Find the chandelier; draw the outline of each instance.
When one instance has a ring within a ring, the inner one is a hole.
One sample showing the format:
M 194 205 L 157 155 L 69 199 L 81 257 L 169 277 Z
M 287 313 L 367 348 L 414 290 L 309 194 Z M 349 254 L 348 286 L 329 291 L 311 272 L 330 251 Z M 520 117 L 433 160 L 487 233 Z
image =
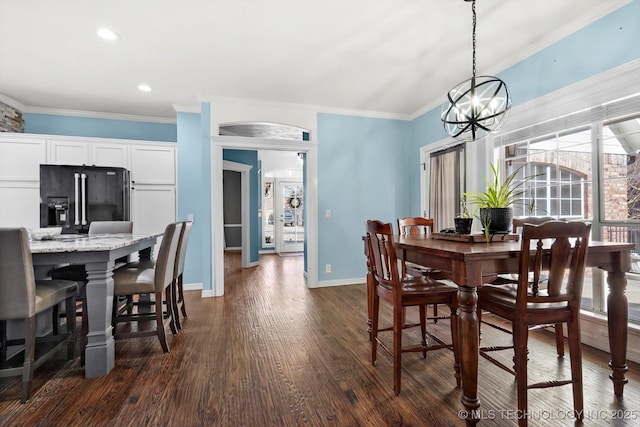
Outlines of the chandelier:
M 476 17 L 475 0 L 464 0 L 472 2 L 473 24 L 473 48 L 472 77 L 456 86 L 448 92 L 446 101 L 442 108 L 441 119 L 448 134 L 461 141 L 474 141 L 484 138 L 487 134 L 500 128 L 507 116 L 511 105 L 511 101 L 508 89 L 505 83 L 497 77 L 489 76 L 476 76 Z

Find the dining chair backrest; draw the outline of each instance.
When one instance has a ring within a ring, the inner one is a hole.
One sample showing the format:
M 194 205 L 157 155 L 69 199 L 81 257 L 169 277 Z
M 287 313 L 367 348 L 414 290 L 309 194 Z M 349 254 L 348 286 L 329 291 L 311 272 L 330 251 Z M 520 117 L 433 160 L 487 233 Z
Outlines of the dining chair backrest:
M 398 218 L 398 230 L 400 235 L 430 235 L 433 231 L 434 220 L 430 218 L 418 217 L 407 217 L 403 218 Z
M 372 274 L 375 282 L 380 285 L 390 288 L 394 288 L 400 285 L 400 279 L 396 249 L 394 239 L 393 231 L 391 223 L 383 223 L 377 220 L 367 220 L 367 234 L 369 246 L 369 254 L 372 264 Z
M 583 222 L 550 221 L 539 225 L 527 224 L 523 225 L 516 310 L 524 314 L 529 304 L 541 303 L 555 305 L 567 304 L 579 310 L 585 268 L 586 256 L 591 225 Z M 541 271 L 545 271 L 546 292 L 538 292 L 538 285 L 543 275 Z
M 531 217 L 526 217 L 514 218 L 512 221 L 512 232 L 515 234 L 519 234 L 520 230 L 524 224 L 529 224 L 538 225 L 542 224 L 546 222 L 555 220 L 554 218 L 549 216 L 539 217 L 529 216 Z
M 190 236 L 191 228 L 193 223 L 190 221 L 183 222 L 183 227 L 180 236 L 179 244 L 178 255 L 176 259 L 176 270 L 174 274 L 176 278 L 183 274 L 189 236 Z
M 29 245 L 29 237 L 25 228 L 0 228 L 0 319 L 4 320 L 15 319 L 24 319 L 35 315 L 36 307 L 36 295 L 33 263 Z
M 179 237 L 183 226 L 182 222 L 167 224 L 159 250 L 155 267 L 155 273 L 154 280 L 156 292 L 162 292 L 174 281 L 174 270 L 176 267 L 176 259 L 178 251 Z
M 89 226 L 88 235 L 105 234 L 125 234 L 132 233 L 133 229 L 133 221 L 92 221 Z

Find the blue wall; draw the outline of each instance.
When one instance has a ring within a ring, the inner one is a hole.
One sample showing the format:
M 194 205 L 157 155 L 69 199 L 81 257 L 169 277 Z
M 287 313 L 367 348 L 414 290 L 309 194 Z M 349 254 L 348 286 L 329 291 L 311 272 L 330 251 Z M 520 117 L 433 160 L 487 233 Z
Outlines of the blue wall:
M 156 141 L 177 142 L 177 124 L 121 120 L 43 114 L 25 113 L 25 133 L 56 135 L 77 136 Z
M 405 121 L 329 114 L 318 114 L 318 161 L 319 281 L 363 278 L 367 270 L 364 261 L 362 236 L 365 230 L 366 219 L 378 219 L 388 222 L 395 222 L 397 218 L 410 215 L 411 193 L 408 189 L 411 168 L 415 168 L 415 159 L 411 158 L 412 138 L 410 123 Z M 325 274 L 325 264 L 332 264 L 332 274 Z M 331 218 L 325 218 L 326 209 L 331 210 Z
M 250 262 L 255 263 L 259 261 L 259 250 L 261 246 L 260 219 L 258 216 L 258 207 L 261 199 L 260 180 L 258 172 L 259 168 L 257 151 L 253 150 L 239 150 L 223 149 L 223 160 L 225 160 L 252 166 L 249 173 L 250 187 L 250 236 Z
M 209 199 L 202 196 L 202 185 L 201 178 L 204 173 L 203 169 L 202 154 L 203 150 L 201 132 L 201 115 L 197 113 L 178 113 L 177 115 L 178 161 L 178 187 L 177 191 L 178 197 L 178 219 L 186 220 L 189 214 L 193 215 L 194 221 L 189 241 L 188 254 L 185 263 L 184 279 L 185 283 L 202 283 L 210 272 L 211 266 L 206 264 L 203 255 L 203 246 L 208 243 L 205 232 L 210 223 L 206 222 L 207 214 L 207 208 L 204 201 Z

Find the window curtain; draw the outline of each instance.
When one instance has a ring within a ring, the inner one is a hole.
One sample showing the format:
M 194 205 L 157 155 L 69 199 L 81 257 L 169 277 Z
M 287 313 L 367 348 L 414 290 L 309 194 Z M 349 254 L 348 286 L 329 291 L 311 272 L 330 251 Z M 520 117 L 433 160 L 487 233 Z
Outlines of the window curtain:
M 430 157 L 430 178 L 429 209 L 430 215 L 434 221 L 434 231 L 439 231 L 445 228 L 454 228 L 454 217 L 459 213 L 460 207 L 460 201 L 464 192 L 465 172 L 465 166 L 464 145 L 462 144 L 447 149 L 432 153 Z

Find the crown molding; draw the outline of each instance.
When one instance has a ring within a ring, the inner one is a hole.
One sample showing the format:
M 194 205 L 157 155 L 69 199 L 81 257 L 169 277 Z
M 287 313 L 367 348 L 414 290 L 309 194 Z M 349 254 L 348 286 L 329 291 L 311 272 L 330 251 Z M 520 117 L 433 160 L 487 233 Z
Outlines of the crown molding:
M 122 114 L 98 112 L 75 110 L 58 109 L 38 107 L 30 107 L 26 106 L 23 111 L 23 113 L 41 114 L 67 116 L 102 119 L 115 120 L 135 121 L 159 123 L 176 124 L 176 118 L 167 118 L 151 116 L 143 116 Z
M 0 102 L 1 102 L 12 107 L 20 111 L 20 112 L 24 112 L 25 106 L 20 103 L 0 93 Z
M 267 107 L 280 108 L 289 108 L 311 110 L 317 113 L 324 113 L 344 115 L 400 120 L 406 121 L 410 120 L 410 116 L 407 114 L 392 113 L 368 110 L 361 110 L 326 106 L 314 104 L 309 104 L 289 103 L 237 97 L 219 96 L 198 97 L 201 102 L 207 102 L 213 105 L 217 103 L 232 104 L 244 104 L 259 105 Z
M 199 104 L 197 105 L 192 104 L 186 105 L 171 104 L 175 112 L 190 113 L 201 113 L 201 107 Z

